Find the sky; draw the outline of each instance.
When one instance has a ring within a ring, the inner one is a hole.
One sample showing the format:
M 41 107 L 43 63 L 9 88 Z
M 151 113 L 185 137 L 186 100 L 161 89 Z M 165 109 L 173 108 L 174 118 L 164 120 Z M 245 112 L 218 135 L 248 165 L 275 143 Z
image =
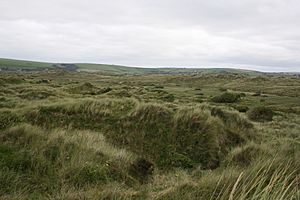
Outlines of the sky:
M 114 64 L 119 64 L 131 66 L 152 67 L 221 67 L 250 69 L 264 71 L 289 71 L 300 72 L 300 0 L 294 0 L 83 0 L 0 0 L 0 57 L 8 58 L 55 62 L 82 62 Z

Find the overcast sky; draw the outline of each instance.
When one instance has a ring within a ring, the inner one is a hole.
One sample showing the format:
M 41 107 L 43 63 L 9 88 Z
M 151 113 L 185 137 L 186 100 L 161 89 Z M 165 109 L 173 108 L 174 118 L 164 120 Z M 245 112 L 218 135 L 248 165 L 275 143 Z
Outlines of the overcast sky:
M 0 0 L 0 57 L 58 62 L 90 62 L 152 67 L 230 67 L 268 71 L 300 71 L 300 0 L 294 0 L 83 0 Z

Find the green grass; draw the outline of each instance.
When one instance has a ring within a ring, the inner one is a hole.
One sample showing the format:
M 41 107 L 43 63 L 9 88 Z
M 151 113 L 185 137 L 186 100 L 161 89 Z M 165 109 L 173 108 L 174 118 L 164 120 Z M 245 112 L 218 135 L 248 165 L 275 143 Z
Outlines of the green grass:
M 253 77 L 247 75 L 220 73 L 184 74 L 154 74 L 124 75 L 126 70 L 107 66 L 108 73 L 92 73 L 55 70 L 23 73 L 0 72 L 0 199 L 206 199 L 276 199 L 299 199 L 300 139 L 299 135 L 300 121 L 299 80 L 292 76 L 268 75 Z M 272 111 L 273 115 L 271 121 L 257 120 L 248 115 L 259 106 Z M 239 95 L 239 100 L 231 103 L 210 101 L 213 97 L 222 95 L 225 91 L 230 94 Z M 261 92 L 260 96 L 252 96 L 256 92 Z M 133 68 L 131 73 L 138 74 Z
M 0 68 L 5 68 L 5 67 L 9 68 L 20 69 L 35 69 L 39 70 L 45 68 L 53 68 L 52 63 L 43 62 L 39 62 L 23 60 L 16 60 L 10 59 L 0 58 Z
M 133 74 L 137 75 L 146 74 L 211 74 L 215 73 L 228 74 L 241 74 L 253 76 L 262 75 L 262 72 L 247 70 L 240 69 L 220 68 L 171 68 L 173 67 L 167 68 L 155 68 L 151 67 L 145 68 L 124 66 L 120 65 L 101 64 L 83 63 L 71 63 L 76 69 L 76 71 L 89 72 L 98 72 L 106 74 L 120 75 Z M 2 58 L 0 58 L 0 69 L 5 70 L 11 71 L 22 70 L 29 70 L 33 71 L 38 70 L 48 69 L 52 70 L 56 68 L 55 66 L 60 64 L 53 63 L 41 62 L 21 60 L 17 60 Z

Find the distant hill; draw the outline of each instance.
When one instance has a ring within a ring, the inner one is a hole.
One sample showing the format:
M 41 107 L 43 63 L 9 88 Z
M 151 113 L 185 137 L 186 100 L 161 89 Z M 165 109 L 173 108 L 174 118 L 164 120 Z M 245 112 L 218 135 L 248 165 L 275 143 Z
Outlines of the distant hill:
M 264 74 L 263 72 L 249 70 L 226 68 L 148 68 L 132 67 L 117 65 L 100 64 L 80 63 L 57 63 L 41 62 L 22 60 L 16 60 L 12 59 L 0 58 L 0 71 L 40 71 L 60 69 L 71 71 L 99 72 L 103 73 L 119 75 L 130 75 L 153 74 L 207 74 L 212 73 L 227 74 L 229 73 L 250 75 L 254 76 Z

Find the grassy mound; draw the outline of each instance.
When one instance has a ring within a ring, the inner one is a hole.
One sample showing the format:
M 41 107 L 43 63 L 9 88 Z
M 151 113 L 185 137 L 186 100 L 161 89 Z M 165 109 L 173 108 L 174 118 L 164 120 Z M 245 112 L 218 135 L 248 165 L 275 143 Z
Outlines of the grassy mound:
M 218 167 L 222 157 L 228 153 L 230 148 L 241 144 L 253 136 L 251 132 L 253 125 L 237 113 L 232 113 L 216 109 L 211 111 L 207 108 L 196 108 L 187 107 L 174 111 L 164 105 L 145 103 L 138 103 L 132 99 L 124 100 L 107 99 L 102 101 L 93 101 L 89 100 L 79 101 L 72 104 L 62 104 L 52 105 L 45 107 L 40 107 L 26 115 L 28 121 L 35 124 L 46 127 L 71 127 L 79 129 L 86 129 L 103 131 L 108 140 L 112 143 L 131 150 L 138 155 L 154 161 L 157 166 L 161 168 L 183 167 L 188 168 L 194 167 L 200 164 L 204 168 L 214 168 Z
M 239 101 L 241 97 L 241 96 L 242 95 L 233 93 L 227 92 L 225 92 L 220 95 L 216 96 L 211 99 L 212 102 L 219 103 L 234 103 Z
M 262 106 L 258 107 L 255 107 L 249 110 L 247 113 L 248 118 L 254 121 L 262 122 L 267 121 L 272 121 L 274 113 L 273 113 L 272 109 Z
M 298 178 L 294 175 L 300 172 L 298 169 L 291 165 L 291 161 L 287 159 L 275 159 L 273 160 L 266 160 L 257 162 L 255 166 L 242 171 L 236 168 L 230 168 L 224 169 L 223 173 L 215 172 L 206 174 L 197 181 L 193 180 L 186 180 L 179 183 L 181 184 L 174 185 L 163 191 L 155 194 L 155 199 L 198 199 L 202 200 L 213 199 L 221 200 L 226 199 L 234 199 L 238 200 L 249 199 L 253 199 L 257 200 L 262 199 L 296 199 L 299 197 L 298 188 Z
M 146 199 L 231 199 L 299 199 L 299 134 L 300 127 L 299 108 L 299 92 L 300 79 L 295 76 L 271 75 L 262 85 L 246 76 L 234 74 L 191 74 L 181 75 L 177 74 L 137 76 L 111 76 L 98 73 L 76 73 L 50 70 L 46 72 L 32 73 L 0 73 L 0 199 Z M 251 108 L 261 104 L 275 111 L 277 115 L 271 123 L 252 123 L 243 113 L 246 109 L 243 105 Z M 234 93 L 243 99 L 241 103 L 221 104 L 211 102 L 210 98 L 224 92 Z M 251 96 L 256 91 L 264 91 L 260 98 Z M 266 102 L 260 102 L 266 93 L 268 97 Z M 229 90 L 218 90 L 221 86 Z M 106 87 L 114 89 L 109 91 Z
M 237 105 L 233 107 L 240 112 L 245 113 L 249 110 L 249 107 L 244 105 Z
M 104 123 L 107 123 L 107 126 L 113 125 L 112 123 L 118 120 L 122 116 L 130 111 L 135 105 L 135 101 L 131 99 L 123 100 L 109 99 L 93 100 L 89 99 L 80 100 L 71 102 L 57 104 L 53 104 L 48 106 L 41 106 L 26 114 L 26 118 L 28 122 L 36 124 L 41 126 L 52 127 L 56 127 L 71 126 L 75 128 L 82 129 L 101 129 Z
M 253 129 L 254 127 L 252 123 L 239 114 L 240 113 L 225 110 L 215 107 L 214 106 L 211 110 L 211 115 L 217 117 L 222 120 L 223 124 L 224 133 L 222 138 L 222 142 L 221 142 L 225 149 L 229 149 L 232 147 L 245 142 L 246 140 L 255 138 L 256 136 Z
M 266 148 L 264 148 L 260 145 L 259 145 L 252 142 L 248 144 L 247 145 L 238 147 L 232 150 L 228 156 L 226 161 L 234 166 L 238 166 L 245 167 L 251 165 L 249 164 L 253 164 L 254 161 L 260 158 L 268 155 L 269 153 Z
M 0 196 L 6 193 L 18 193 L 24 195 L 28 195 L 32 192 L 38 193 L 38 196 L 42 195 L 59 194 L 65 190 L 75 188 L 82 190 L 88 186 L 92 186 L 101 188 L 104 183 L 116 181 L 123 182 L 134 183 L 135 179 L 129 175 L 129 169 L 135 159 L 134 155 L 122 149 L 117 149 L 106 142 L 104 136 L 98 133 L 83 131 L 67 131 L 57 130 L 47 131 L 34 126 L 24 124 L 4 131 L 0 135 L 1 144 L 0 149 L 1 160 L 0 165 Z
M 187 110 L 183 109 L 177 112 L 174 118 L 174 124 L 172 138 L 174 142 L 174 147 L 177 153 L 179 153 L 182 155 L 186 155 L 188 158 L 196 163 L 201 164 L 205 168 L 216 168 L 219 163 L 219 151 L 218 136 L 222 130 L 221 124 L 218 120 L 211 116 L 207 110 L 196 109 L 198 110 L 192 109 Z
M 169 109 L 164 106 L 156 104 L 148 104 L 140 103 L 133 111 L 124 121 L 127 126 L 125 126 L 125 134 L 123 139 L 127 140 L 128 144 L 133 151 L 142 155 L 150 157 L 150 159 L 155 161 L 158 166 L 163 167 L 166 159 L 169 155 L 170 149 L 169 151 L 170 137 L 171 137 L 170 132 L 172 125 L 173 112 Z

